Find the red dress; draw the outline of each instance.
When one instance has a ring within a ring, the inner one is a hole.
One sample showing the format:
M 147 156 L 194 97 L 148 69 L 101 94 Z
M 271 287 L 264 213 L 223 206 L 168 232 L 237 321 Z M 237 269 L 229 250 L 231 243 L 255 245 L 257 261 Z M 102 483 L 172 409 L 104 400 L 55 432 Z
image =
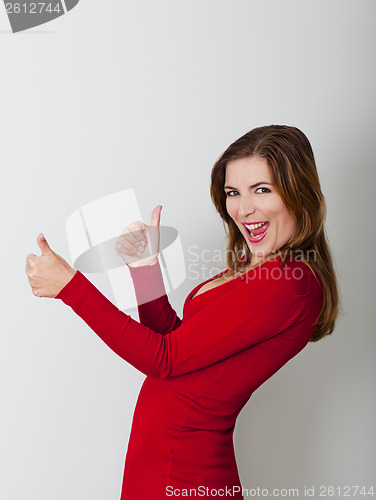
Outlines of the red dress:
M 237 416 L 255 390 L 305 347 L 313 333 L 322 302 L 322 287 L 307 265 L 300 261 L 289 262 L 283 270 L 280 266 L 280 258 L 276 257 L 243 275 L 191 298 L 209 279 L 196 286 L 185 299 L 182 321 L 171 307 L 166 294 L 159 264 L 130 269 L 137 297 L 140 323 L 114 306 L 79 270 L 56 297 L 71 307 L 112 350 L 147 376 L 141 388 L 135 409 L 125 464 L 121 500 L 163 500 L 180 496 L 211 498 L 225 497 L 243 499 L 233 446 L 233 432 Z

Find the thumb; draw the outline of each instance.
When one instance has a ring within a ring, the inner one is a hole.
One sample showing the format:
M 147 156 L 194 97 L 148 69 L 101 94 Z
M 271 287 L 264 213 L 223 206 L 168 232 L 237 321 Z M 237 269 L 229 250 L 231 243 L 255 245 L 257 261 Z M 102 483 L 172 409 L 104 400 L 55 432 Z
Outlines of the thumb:
M 50 254 L 53 253 L 46 240 L 44 237 L 43 233 L 40 233 L 37 238 L 37 243 L 41 251 L 42 255 Z
M 153 211 L 151 217 L 150 227 L 151 226 L 159 226 L 160 224 L 160 218 L 162 207 L 162 205 L 158 205 Z

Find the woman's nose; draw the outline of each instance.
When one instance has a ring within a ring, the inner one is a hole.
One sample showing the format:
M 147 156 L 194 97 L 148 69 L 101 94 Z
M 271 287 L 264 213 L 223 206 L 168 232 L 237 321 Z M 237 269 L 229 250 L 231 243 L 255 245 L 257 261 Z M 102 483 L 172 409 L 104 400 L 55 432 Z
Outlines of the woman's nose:
M 238 215 L 243 218 L 245 218 L 250 214 L 254 214 L 255 210 L 254 204 L 250 198 L 251 197 L 242 197 L 239 204 L 238 211 Z

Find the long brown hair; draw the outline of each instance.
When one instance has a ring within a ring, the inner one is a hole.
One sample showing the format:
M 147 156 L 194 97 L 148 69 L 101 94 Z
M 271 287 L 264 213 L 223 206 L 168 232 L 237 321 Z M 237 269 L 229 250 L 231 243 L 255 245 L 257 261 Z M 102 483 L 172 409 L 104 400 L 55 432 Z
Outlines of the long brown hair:
M 255 156 L 267 159 L 273 182 L 286 207 L 296 219 L 296 230 L 291 240 L 278 250 L 275 254 L 281 256 L 281 265 L 284 265 L 288 257 L 293 260 L 301 260 L 308 265 L 316 277 L 320 279 L 323 291 L 323 301 L 321 311 L 315 323 L 317 326 L 309 342 L 314 342 L 333 332 L 339 311 L 339 291 L 330 248 L 325 234 L 326 206 L 325 199 L 322 193 L 314 156 L 309 140 L 298 128 L 284 125 L 270 125 L 253 129 L 231 144 L 216 161 L 212 169 L 210 194 L 213 202 L 223 221 L 227 237 L 226 261 L 230 274 L 242 273 L 251 260 L 251 253 L 242 233 L 227 212 L 226 205 L 226 194 L 224 190 L 226 166 L 229 161 Z M 309 259 L 310 253 L 314 256 L 313 260 Z

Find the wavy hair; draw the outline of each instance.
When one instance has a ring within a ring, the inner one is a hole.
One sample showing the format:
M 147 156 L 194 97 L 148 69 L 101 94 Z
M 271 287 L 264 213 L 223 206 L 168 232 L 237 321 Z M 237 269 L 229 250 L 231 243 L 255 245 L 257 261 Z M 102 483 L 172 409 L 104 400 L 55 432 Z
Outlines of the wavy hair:
M 286 207 L 296 220 L 296 230 L 292 238 L 274 254 L 280 257 L 282 268 L 288 260 L 301 260 L 309 266 L 315 277 L 319 277 L 323 291 L 323 301 L 320 313 L 314 324 L 317 325 L 309 342 L 315 342 L 332 333 L 339 311 L 339 298 L 338 285 L 330 249 L 325 233 L 326 207 L 325 198 L 322 193 L 312 147 L 306 135 L 297 128 L 284 125 L 270 125 L 253 129 L 231 144 L 216 161 L 212 169 L 211 178 L 210 196 L 223 222 L 227 238 L 226 260 L 230 275 L 244 272 L 251 259 L 251 253 L 242 233 L 227 212 L 226 205 L 226 194 L 224 190 L 226 166 L 229 161 L 252 157 L 266 158 L 273 182 Z M 313 253 L 313 261 L 308 257 Z

